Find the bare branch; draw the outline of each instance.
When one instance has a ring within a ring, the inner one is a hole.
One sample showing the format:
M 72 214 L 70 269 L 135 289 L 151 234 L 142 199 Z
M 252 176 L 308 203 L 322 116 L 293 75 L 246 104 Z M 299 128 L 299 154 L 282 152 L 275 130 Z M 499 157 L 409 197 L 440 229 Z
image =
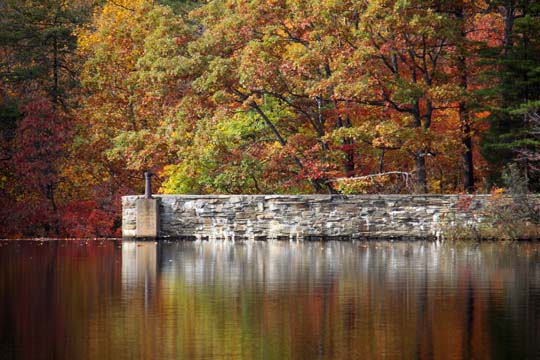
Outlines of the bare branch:
M 387 172 L 374 174 L 371 174 L 363 176 L 353 177 L 344 177 L 327 180 L 329 181 L 328 182 L 351 181 L 349 180 L 362 180 L 371 179 L 384 176 L 395 175 L 400 175 L 405 177 L 408 178 L 412 176 L 412 173 L 405 172 L 401 171 L 391 171 Z

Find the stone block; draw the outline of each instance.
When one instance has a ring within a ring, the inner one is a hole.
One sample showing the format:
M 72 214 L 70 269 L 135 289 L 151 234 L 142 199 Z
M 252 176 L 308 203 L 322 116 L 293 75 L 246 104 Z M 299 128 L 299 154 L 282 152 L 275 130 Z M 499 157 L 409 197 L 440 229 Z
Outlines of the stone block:
M 141 198 L 136 200 L 136 237 L 143 238 L 156 238 L 159 234 L 159 199 L 154 198 L 150 199 Z

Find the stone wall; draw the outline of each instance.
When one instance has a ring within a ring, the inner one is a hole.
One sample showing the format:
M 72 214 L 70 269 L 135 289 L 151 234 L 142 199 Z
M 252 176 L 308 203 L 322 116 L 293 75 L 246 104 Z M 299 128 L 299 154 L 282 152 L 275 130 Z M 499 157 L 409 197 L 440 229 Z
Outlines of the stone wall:
M 464 225 L 477 222 L 473 211 L 482 207 L 486 200 L 487 196 L 451 195 L 356 195 L 350 196 L 330 195 L 213 195 L 165 195 L 156 197 L 159 201 L 159 238 L 211 239 L 313 239 L 390 238 L 399 239 L 438 238 L 442 226 L 459 224 Z M 136 237 L 136 201 L 142 196 L 124 196 L 123 201 L 123 237 Z

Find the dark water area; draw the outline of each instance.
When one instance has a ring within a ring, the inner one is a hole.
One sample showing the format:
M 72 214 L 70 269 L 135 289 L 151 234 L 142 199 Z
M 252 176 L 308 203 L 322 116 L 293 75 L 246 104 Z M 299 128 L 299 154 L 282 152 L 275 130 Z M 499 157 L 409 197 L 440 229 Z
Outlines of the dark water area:
M 344 242 L 195 242 L 145 243 L 112 241 L 0 241 L 0 359 L 540 359 L 540 243 Z

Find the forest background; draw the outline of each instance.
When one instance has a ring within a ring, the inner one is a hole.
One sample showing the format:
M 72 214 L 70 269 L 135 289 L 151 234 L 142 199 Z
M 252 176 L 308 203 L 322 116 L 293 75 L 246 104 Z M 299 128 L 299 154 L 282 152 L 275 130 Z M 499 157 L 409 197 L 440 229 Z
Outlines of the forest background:
M 533 0 L 220 0 L 209 1 L 152 0 L 1 0 L 0 9 L 0 237 L 103 237 L 120 235 L 120 196 L 142 192 L 144 170 L 153 172 L 161 193 L 345 193 L 459 193 L 488 192 L 501 186 L 501 178 L 510 163 L 534 192 L 540 188 L 540 4 Z

